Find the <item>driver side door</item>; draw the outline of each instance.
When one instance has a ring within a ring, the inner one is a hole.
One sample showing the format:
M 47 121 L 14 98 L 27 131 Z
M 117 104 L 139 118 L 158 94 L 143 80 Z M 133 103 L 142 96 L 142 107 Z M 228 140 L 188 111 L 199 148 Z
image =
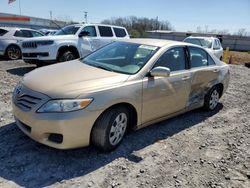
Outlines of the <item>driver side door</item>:
M 83 32 L 88 32 L 88 34 L 87 36 L 79 37 L 78 44 L 78 48 L 80 51 L 81 57 L 83 57 L 96 50 L 97 48 L 98 50 L 98 44 L 97 44 L 93 41 L 98 40 L 97 38 L 97 34 L 95 26 L 86 26 L 80 31 Z

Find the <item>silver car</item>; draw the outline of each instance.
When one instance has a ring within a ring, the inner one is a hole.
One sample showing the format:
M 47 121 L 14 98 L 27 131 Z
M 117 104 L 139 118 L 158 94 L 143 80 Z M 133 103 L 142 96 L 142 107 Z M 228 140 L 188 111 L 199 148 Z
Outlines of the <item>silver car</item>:
M 37 37 L 44 36 L 43 34 L 35 30 L 24 28 L 14 28 L 0 27 L 0 56 L 4 56 L 8 59 L 13 60 L 19 59 L 22 56 L 21 49 L 18 43 L 26 38 Z
M 83 58 L 37 69 L 25 75 L 22 82 L 17 85 L 13 94 L 13 112 L 17 125 L 22 131 L 33 139 L 41 143 L 55 148 L 66 149 L 87 146 L 91 143 L 106 151 L 111 150 L 119 145 L 128 129 L 138 129 L 151 124 L 203 106 L 206 110 L 214 110 L 218 103 L 219 99 L 227 89 L 229 80 L 229 66 L 222 62 L 204 49 L 198 46 L 186 43 L 173 41 L 150 39 L 129 39 L 112 43 Z
M 214 37 L 195 37 L 191 36 L 184 39 L 184 42 L 186 42 L 201 46 L 205 48 L 211 53 L 215 55 L 218 59 L 222 60 L 223 58 L 223 49 L 221 43 L 219 39 Z

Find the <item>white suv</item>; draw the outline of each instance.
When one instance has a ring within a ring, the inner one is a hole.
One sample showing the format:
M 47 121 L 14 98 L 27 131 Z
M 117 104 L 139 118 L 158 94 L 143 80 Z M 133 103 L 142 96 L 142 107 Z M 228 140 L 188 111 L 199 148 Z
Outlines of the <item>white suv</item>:
M 21 45 L 22 49 L 22 54 L 24 62 L 33 63 L 38 63 L 42 62 L 45 63 L 62 62 L 71 60 L 83 57 L 103 46 L 114 41 L 118 39 L 125 38 L 129 38 L 127 30 L 123 27 L 107 25 L 97 24 L 76 24 L 67 26 L 58 31 L 55 35 L 51 36 L 47 36 L 24 40 Z
M 223 49 L 222 47 L 219 39 L 214 37 L 195 37 L 191 36 L 184 39 L 184 42 L 195 44 L 201 46 L 205 48 L 210 52 L 215 55 L 218 59 L 222 60 L 223 56 Z

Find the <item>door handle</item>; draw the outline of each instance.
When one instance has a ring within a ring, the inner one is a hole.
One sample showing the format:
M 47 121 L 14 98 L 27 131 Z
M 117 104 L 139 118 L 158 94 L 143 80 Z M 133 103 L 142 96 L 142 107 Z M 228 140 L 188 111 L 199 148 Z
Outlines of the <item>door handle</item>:
M 182 81 L 184 81 L 190 79 L 190 77 L 188 76 L 184 76 L 183 78 L 182 76 Z
M 214 69 L 213 72 L 217 73 L 218 71 L 219 73 L 219 69 Z

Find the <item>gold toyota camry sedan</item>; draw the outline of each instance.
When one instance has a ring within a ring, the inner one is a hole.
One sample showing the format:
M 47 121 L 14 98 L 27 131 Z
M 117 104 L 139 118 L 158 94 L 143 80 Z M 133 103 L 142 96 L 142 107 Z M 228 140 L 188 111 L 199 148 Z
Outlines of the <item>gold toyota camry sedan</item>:
M 187 43 L 172 41 L 152 39 L 133 39 L 114 42 L 81 59 L 53 65 L 37 69 L 25 75 L 23 79 L 16 87 L 13 93 L 13 113 L 18 127 L 31 138 L 43 144 L 60 149 L 78 148 L 92 144 L 105 151 L 109 151 L 115 148 L 120 144 L 128 129 L 138 129 L 148 125 L 177 115 L 193 109 L 203 107 L 207 110 L 214 110 L 217 106 L 219 99 L 228 87 L 229 79 L 229 66 L 219 60 L 213 55 L 201 47 Z

